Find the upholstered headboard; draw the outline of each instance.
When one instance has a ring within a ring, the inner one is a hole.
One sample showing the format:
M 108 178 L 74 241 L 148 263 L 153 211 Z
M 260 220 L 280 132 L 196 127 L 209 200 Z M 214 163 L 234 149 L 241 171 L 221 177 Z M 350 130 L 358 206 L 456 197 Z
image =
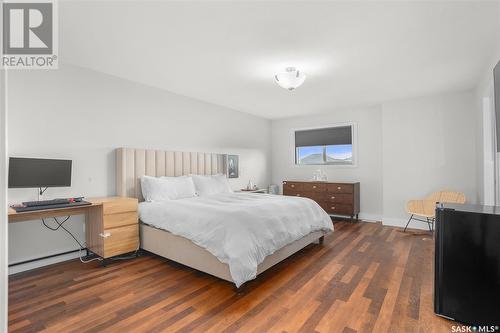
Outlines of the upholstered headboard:
M 136 197 L 140 201 L 144 201 L 140 185 L 140 178 L 145 175 L 154 176 L 179 176 L 191 174 L 198 174 L 205 175 L 226 173 L 226 155 L 222 154 L 189 152 L 167 151 L 127 148 L 118 148 L 116 151 L 116 191 L 118 196 Z

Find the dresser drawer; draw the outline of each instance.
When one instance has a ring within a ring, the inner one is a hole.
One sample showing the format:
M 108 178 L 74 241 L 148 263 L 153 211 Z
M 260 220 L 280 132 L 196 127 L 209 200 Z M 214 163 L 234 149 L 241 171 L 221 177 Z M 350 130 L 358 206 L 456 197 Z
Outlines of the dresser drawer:
M 309 198 L 318 202 L 322 202 L 326 200 L 326 192 L 317 192 L 309 191 L 305 192 L 305 191 L 300 193 L 300 196 L 304 197 Z
M 137 212 L 138 208 L 138 201 L 137 199 L 127 198 L 122 198 L 124 199 L 120 199 L 109 201 L 104 201 L 103 204 L 103 212 L 105 215 L 108 214 L 112 214 L 128 212 Z
M 284 193 L 284 195 L 289 196 L 302 197 L 309 198 L 316 201 L 324 201 L 326 200 L 325 193 L 308 191 L 288 191 Z
M 138 215 L 137 211 L 132 211 L 134 212 L 128 212 L 112 214 L 104 215 L 103 218 L 104 229 L 114 228 L 122 226 L 130 225 L 139 223 L 138 222 Z
M 327 191 L 333 193 L 345 193 L 352 194 L 353 192 L 353 185 L 349 184 L 327 184 Z
M 103 237 L 104 235 L 104 257 L 106 258 L 117 255 L 137 250 L 139 246 L 139 236 L 138 238 L 139 224 L 135 224 L 127 226 L 104 230 Z
M 353 202 L 353 195 L 351 194 L 332 193 L 328 193 L 327 197 L 326 195 L 326 200 L 329 202 L 333 203 L 348 204 L 352 204 Z
M 287 196 L 308 197 L 306 196 L 311 193 L 308 192 L 305 192 L 297 190 L 291 189 L 287 189 L 286 191 L 285 189 L 283 194 Z
M 300 183 L 290 182 L 283 182 L 283 191 L 285 194 L 285 191 L 293 191 L 291 192 L 302 191 L 304 188 L 304 184 Z
M 304 183 L 303 185 L 303 189 L 304 191 L 321 192 L 325 192 L 326 190 L 326 184 L 310 183 Z
M 353 215 L 353 209 L 352 205 L 345 204 L 329 203 L 325 203 L 324 202 L 323 207 L 327 213 L 331 214 L 346 215 Z

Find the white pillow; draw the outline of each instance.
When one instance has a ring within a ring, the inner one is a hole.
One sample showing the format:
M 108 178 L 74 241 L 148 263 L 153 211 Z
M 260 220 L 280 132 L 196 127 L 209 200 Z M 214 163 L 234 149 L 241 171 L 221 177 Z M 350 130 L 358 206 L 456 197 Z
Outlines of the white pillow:
M 184 176 L 180 177 L 160 177 L 160 178 L 148 176 L 143 176 L 141 179 L 141 185 L 143 196 L 146 201 L 161 201 L 188 198 L 196 196 L 195 186 L 191 177 Z
M 221 193 L 232 193 L 233 191 L 230 186 L 228 180 L 225 175 L 215 175 L 209 176 L 195 175 L 191 175 L 198 195 L 201 196 L 211 195 Z

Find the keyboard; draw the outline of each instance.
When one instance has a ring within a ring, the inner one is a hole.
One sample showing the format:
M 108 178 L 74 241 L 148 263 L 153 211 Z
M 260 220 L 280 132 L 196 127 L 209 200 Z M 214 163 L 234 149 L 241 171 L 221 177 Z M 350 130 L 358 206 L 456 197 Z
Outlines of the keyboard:
M 91 203 L 83 200 L 75 201 L 72 202 L 68 200 L 64 199 L 65 200 L 66 200 L 64 203 L 52 204 L 40 206 L 30 206 L 20 205 L 16 206 L 16 205 L 11 206 L 15 211 L 19 213 L 24 212 L 50 209 L 50 210 L 62 208 L 68 208 L 82 206 L 91 205 Z M 53 201 L 51 200 L 46 200 L 49 201 Z
M 36 201 L 22 202 L 23 206 L 28 207 L 48 206 L 54 205 L 67 204 L 71 202 L 70 199 L 52 199 L 50 200 L 44 200 Z

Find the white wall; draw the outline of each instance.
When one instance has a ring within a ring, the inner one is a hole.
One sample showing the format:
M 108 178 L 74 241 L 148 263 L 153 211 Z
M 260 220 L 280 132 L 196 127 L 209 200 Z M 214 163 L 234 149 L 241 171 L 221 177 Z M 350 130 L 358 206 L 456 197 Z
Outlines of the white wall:
M 9 155 L 73 159 L 72 188 L 48 189 L 46 198 L 72 196 L 105 196 L 115 194 L 114 149 L 121 146 L 143 148 L 231 153 L 240 155 L 240 178 L 231 180 L 232 188 L 242 188 L 251 179 L 260 186 L 267 186 L 270 180 L 270 121 L 243 113 L 173 94 L 157 89 L 89 70 L 63 64 L 58 71 L 13 71 L 8 78 L 9 92 Z M 42 227 L 40 221 L 11 224 L 9 232 L 9 264 L 78 248 L 73 240 L 62 232 L 53 232 Z M 9 189 L 8 194 L 10 203 L 36 199 L 36 189 Z M 66 225 L 83 241 L 83 217 L 75 217 Z M 27 264 L 20 269 L 34 267 Z
M 360 217 L 364 219 L 380 220 L 382 215 L 382 148 L 381 111 L 380 107 L 370 107 L 366 108 L 336 110 L 326 114 L 312 116 L 291 118 L 272 121 L 272 182 L 281 185 L 283 180 L 312 180 L 313 172 L 318 169 L 325 171 L 330 181 L 360 181 L 360 204 L 361 208 Z M 302 128 L 332 125 L 345 122 L 356 122 L 358 135 L 357 162 L 357 167 L 339 166 L 295 166 L 294 161 L 294 143 L 293 130 Z
M 383 200 L 384 224 L 395 225 L 404 225 L 406 219 L 405 204 L 408 200 L 422 198 L 434 191 L 446 189 L 464 192 L 469 202 L 476 202 L 476 190 L 475 111 L 473 92 L 463 92 L 388 103 L 382 104 L 383 160 Z
M 6 93 L 6 73 L 4 70 L 0 70 L 0 332 L 7 332 L 7 311 L 8 297 L 7 260 L 8 262 L 7 246 L 8 242 L 7 233 L 8 235 L 7 210 L 6 169 L 7 158 L 7 130 Z
M 383 220 L 384 224 L 403 226 L 406 222 L 405 202 L 414 198 L 422 198 L 434 191 L 442 189 L 451 189 L 465 192 L 470 202 L 475 202 L 477 198 L 476 188 L 475 149 L 475 119 L 474 96 L 471 91 L 385 103 L 378 107 L 334 110 L 327 114 L 276 120 L 272 121 L 272 181 L 280 185 L 283 180 L 308 180 L 312 178 L 313 171 L 320 168 L 327 172 L 329 181 L 360 181 L 361 218 Z M 343 122 L 355 122 L 358 126 L 358 163 L 357 167 L 317 166 L 295 166 L 293 161 L 294 149 L 292 130 L 303 127 L 326 126 Z M 426 227 L 415 223 L 412 227 Z

